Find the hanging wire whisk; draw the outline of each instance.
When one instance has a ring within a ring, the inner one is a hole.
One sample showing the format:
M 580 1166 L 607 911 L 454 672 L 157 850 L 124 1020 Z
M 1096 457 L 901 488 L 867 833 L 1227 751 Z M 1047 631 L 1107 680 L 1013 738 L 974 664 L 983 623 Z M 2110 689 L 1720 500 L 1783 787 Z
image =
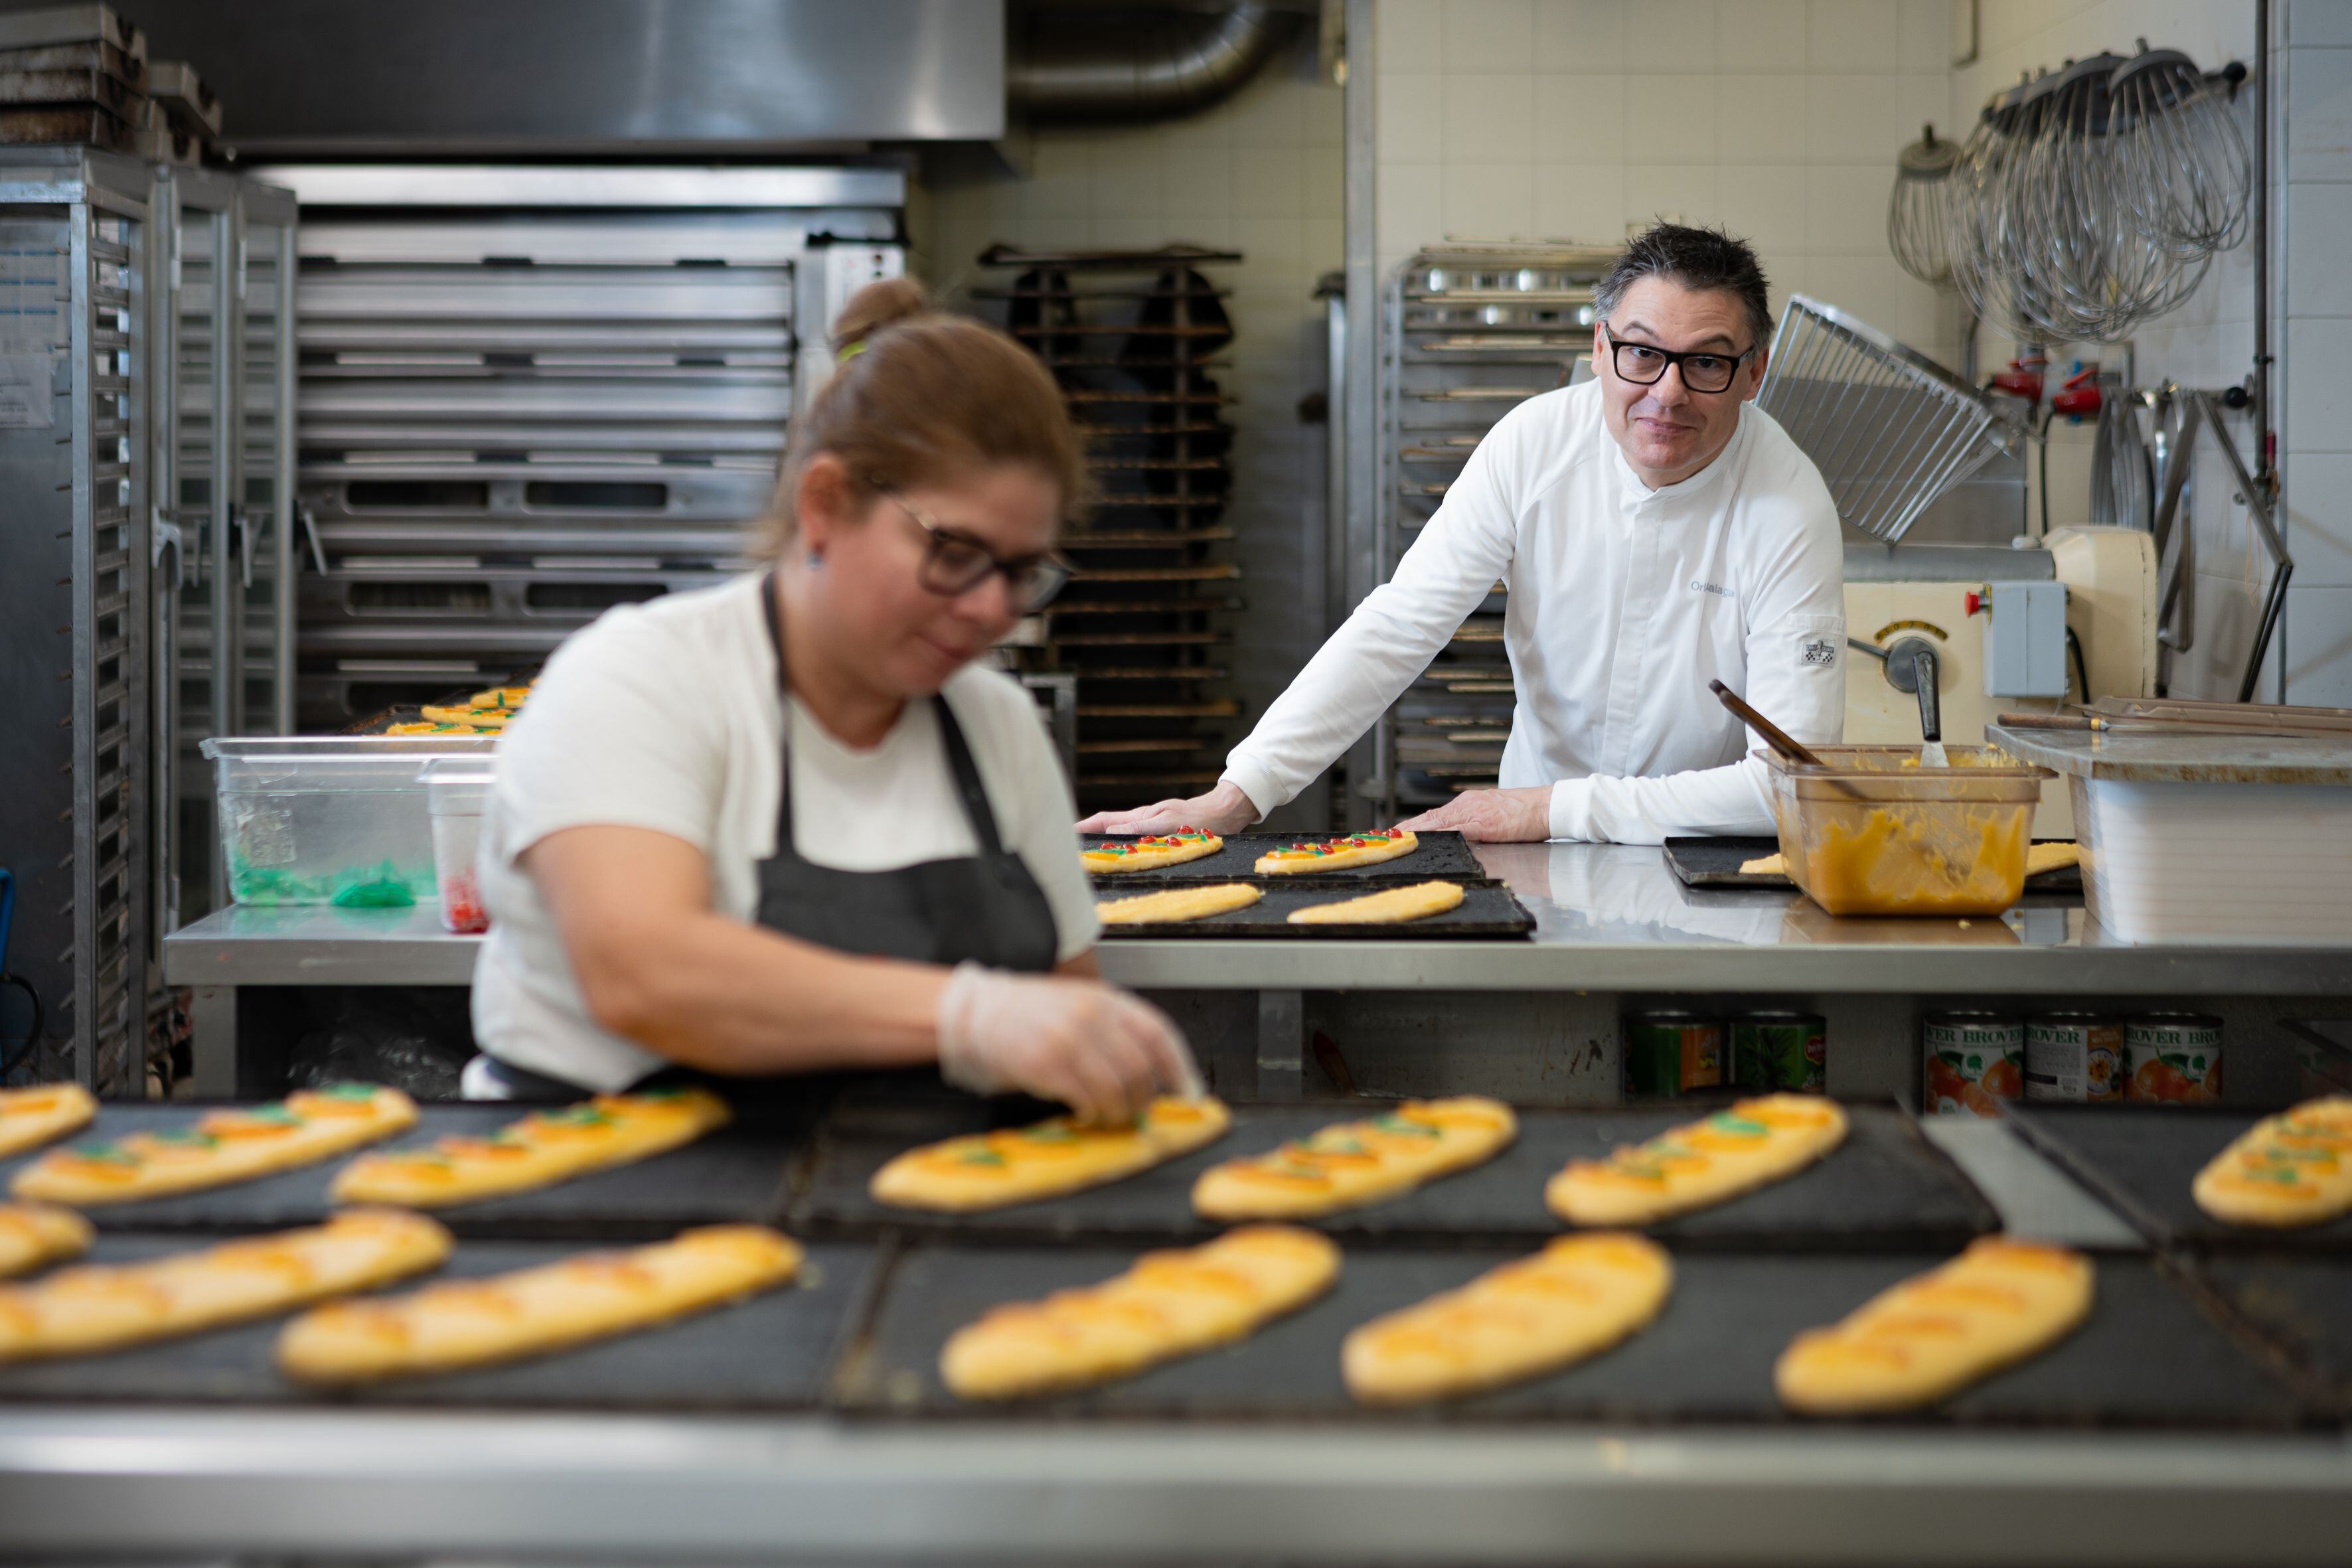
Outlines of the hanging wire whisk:
M 1954 189 L 1952 175 L 1960 150 L 1957 142 L 1937 139 L 1932 124 L 1927 124 L 1921 141 L 1906 146 L 1898 156 L 1898 174 L 1890 198 L 1887 223 L 1890 249 L 1905 271 L 1922 281 L 1936 285 L 1950 280 L 1952 274 L 1950 246 Z
M 2252 177 L 2252 157 L 2231 100 L 2179 50 L 2150 50 L 2143 37 L 2137 56 L 2116 66 L 2109 86 L 2116 128 L 2114 136 L 2117 192 L 2131 224 L 2147 237 L 2184 256 L 2235 248 L 2249 234 Z

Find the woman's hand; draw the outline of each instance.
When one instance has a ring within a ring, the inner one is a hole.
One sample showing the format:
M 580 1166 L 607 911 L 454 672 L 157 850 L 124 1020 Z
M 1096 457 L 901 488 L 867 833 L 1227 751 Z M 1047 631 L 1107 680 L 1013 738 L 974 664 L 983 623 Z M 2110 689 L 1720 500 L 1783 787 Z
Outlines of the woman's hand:
M 1202 1089 L 1188 1044 L 1163 1013 L 1125 992 L 1094 981 L 1021 975 L 967 963 L 957 968 L 939 999 L 938 1062 L 947 1080 L 983 1095 L 1015 1089 L 1070 1105 L 1082 1121 L 1108 1123 L 1130 1121 L 1159 1095 L 1194 1096 Z
M 1459 831 L 1474 842 L 1538 842 L 1549 838 L 1550 786 L 1465 792 L 1448 804 L 1396 825 L 1413 831 Z
M 1098 813 L 1077 823 L 1077 832 L 1124 836 L 1162 834 L 1188 826 L 1221 835 L 1235 832 L 1253 825 L 1259 817 L 1254 802 L 1235 784 L 1226 780 L 1207 794 L 1190 799 L 1169 799 L 1149 806 L 1125 811 Z

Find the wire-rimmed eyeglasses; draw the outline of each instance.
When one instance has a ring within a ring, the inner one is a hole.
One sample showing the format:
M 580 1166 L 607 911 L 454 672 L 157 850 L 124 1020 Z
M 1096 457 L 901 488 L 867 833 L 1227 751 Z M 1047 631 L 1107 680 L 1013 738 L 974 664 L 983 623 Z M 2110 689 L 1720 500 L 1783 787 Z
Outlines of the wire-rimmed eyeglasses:
M 1015 607 L 1024 615 L 1034 613 L 1051 602 L 1069 580 L 1072 569 L 1068 563 L 1052 552 L 1009 557 L 999 556 L 978 536 L 939 522 L 893 491 L 885 495 L 919 526 L 927 534 L 927 550 L 919 573 L 919 580 L 927 590 L 951 598 L 976 588 L 993 573 L 1005 577 Z

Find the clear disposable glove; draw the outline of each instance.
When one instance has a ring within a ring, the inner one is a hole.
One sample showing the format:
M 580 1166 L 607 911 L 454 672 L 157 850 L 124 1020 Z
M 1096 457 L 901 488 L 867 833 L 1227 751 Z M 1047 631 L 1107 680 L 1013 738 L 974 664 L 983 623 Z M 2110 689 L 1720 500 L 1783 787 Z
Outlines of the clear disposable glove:
M 980 1094 L 1018 1090 L 1068 1104 L 1083 1121 L 1109 1124 L 1130 1120 L 1160 1095 L 1195 1097 L 1202 1091 L 1197 1068 L 1182 1033 L 1163 1013 L 1129 994 L 1097 981 L 1017 974 L 967 963 L 957 967 L 941 994 L 938 1016 L 939 1062 L 946 1080 Z

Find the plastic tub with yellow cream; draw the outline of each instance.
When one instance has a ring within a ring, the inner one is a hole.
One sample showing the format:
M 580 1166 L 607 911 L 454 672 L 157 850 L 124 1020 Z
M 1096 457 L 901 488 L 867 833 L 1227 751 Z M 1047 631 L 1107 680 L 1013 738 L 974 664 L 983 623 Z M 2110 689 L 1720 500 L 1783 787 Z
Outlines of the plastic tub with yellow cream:
M 1769 769 L 1781 852 L 1796 884 L 1832 915 L 1995 916 L 2015 904 L 2023 889 L 2033 815 L 2050 770 L 2025 764 L 1996 748 L 1951 746 L 1948 768 L 1923 768 L 1916 747 L 1843 745 L 1813 748 L 1823 766 L 1794 765 L 1770 752 L 1758 752 Z

